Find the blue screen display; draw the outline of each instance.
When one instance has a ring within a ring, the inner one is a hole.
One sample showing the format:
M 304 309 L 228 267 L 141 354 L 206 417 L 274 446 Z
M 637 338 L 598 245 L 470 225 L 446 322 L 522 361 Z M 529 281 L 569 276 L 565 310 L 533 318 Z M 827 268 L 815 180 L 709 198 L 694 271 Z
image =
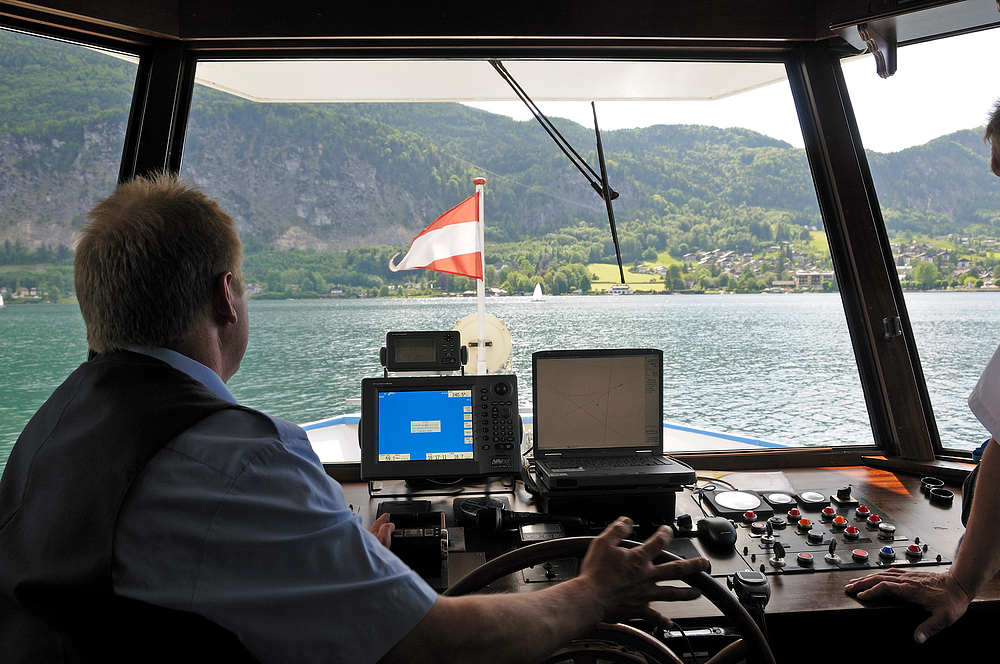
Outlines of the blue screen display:
M 405 461 L 472 459 L 474 447 L 472 389 L 454 389 L 447 390 L 387 391 L 378 393 L 378 462 Z

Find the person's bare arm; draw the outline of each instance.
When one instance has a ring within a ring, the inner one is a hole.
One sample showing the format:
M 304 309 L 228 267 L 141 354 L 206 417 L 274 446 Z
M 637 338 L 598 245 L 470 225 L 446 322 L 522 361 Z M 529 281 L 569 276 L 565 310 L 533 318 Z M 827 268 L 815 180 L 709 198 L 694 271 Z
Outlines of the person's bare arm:
M 671 620 L 649 607 L 650 602 L 694 599 L 700 592 L 690 587 L 659 586 L 656 582 L 679 579 L 707 569 L 709 563 L 703 558 L 654 565 L 652 561 L 666 546 L 670 538 L 669 531 L 663 528 L 638 548 L 625 549 L 617 545 L 631 532 L 631 522 L 620 518 L 593 542 L 582 564 L 579 576 L 542 591 L 516 594 L 439 597 L 425 618 L 382 659 L 384 664 L 403 662 L 501 662 L 505 664 L 539 661 L 598 622 L 643 618 L 668 628 Z
M 913 638 L 920 643 L 952 624 L 962 616 L 971 602 L 1000 570 L 1000 530 L 994 526 L 1000 516 L 1000 449 L 995 440 L 991 440 L 983 454 L 967 528 L 955 560 L 950 569 L 943 573 L 908 571 L 893 569 L 850 581 L 845 588 L 847 592 L 856 593 L 859 600 L 869 601 L 888 599 L 898 599 L 919 604 L 932 613 L 931 617 L 917 627 Z

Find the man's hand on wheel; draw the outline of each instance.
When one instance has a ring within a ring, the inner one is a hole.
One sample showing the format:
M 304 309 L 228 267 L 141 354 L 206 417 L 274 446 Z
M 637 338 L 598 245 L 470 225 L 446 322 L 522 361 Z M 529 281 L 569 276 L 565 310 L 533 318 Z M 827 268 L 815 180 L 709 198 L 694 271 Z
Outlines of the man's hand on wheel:
M 669 544 L 672 534 L 669 528 L 663 526 L 640 546 L 629 549 L 620 546 L 621 542 L 632 533 L 632 521 L 623 516 L 610 525 L 592 543 L 582 563 L 580 577 L 590 582 L 594 587 L 593 597 L 604 603 L 604 622 L 619 622 L 639 617 L 663 628 L 672 627 L 672 621 L 651 607 L 650 602 L 689 600 L 700 596 L 700 590 L 686 586 L 661 585 L 657 582 L 678 580 L 709 569 L 709 561 L 701 558 L 655 564 L 653 562 Z

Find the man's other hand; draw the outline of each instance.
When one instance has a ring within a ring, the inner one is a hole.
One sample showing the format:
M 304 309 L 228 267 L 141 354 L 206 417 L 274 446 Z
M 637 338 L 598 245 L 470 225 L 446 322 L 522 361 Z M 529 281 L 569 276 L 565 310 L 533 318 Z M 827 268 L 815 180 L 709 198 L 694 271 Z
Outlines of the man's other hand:
M 914 638 L 918 643 L 922 643 L 938 632 L 954 623 L 964 614 L 972 599 L 948 572 L 939 573 L 891 569 L 850 581 L 845 587 L 846 592 L 853 594 L 861 601 L 900 600 L 920 605 L 932 614 L 930 618 L 919 625 L 914 634 Z
M 390 522 L 390 515 L 388 512 L 382 514 L 372 525 L 369 530 L 386 548 L 390 548 L 391 542 L 391 537 L 395 529 L 395 524 Z
M 650 602 L 696 599 L 701 592 L 695 588 L 657 584 L 662 581 L 678 580 L 709 569 L 709 562 L 703 558 L 654 564 L 653 560 L 666 548 L 672 537 L 671 529 L 662 527 L 639 547 L 627 549 L 618 545 L 632 533 L 632 521 L 624 517 L 613 523 L 593 541 L 582 563 L 580 576 L 594 586 L 593 599 L 604 604 L 603 621 L 618 622 L 640 617 L 662 628 L 670 628 L 673 622 L 650 606 Z

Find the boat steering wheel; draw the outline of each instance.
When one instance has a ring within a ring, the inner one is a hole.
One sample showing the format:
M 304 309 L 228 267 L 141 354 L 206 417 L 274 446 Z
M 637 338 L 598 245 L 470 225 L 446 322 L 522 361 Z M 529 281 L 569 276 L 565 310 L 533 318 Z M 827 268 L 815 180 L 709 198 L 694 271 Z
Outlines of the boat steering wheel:
M 625 664 L 639 663 L 650 664 L 684 664 L 668 647 L 643 631 L 624 625 L 602 623 L 545 660 L 549 664 L 561 664 L 572 662 L 579 664 L 601 660 Z M 748 658 L 755 663 L 775 664 L 775 659 L 761 630 L 736 597 L 704 571 L 681 580 L 695 588 L 730 620 L 742 637 L 719 652 L 707 664 L 732 664 Z M 536 543 L 504 554 L 475 569 L 449 588 L 444 594 L 450 596 L 459 596 L 476 592 L 493 582 L 526 567 L 562 558 L 582 558 L 595 537 L 570 537 Z M 682 559 L 667 551 L 663 551 L 654 562 L 659 563 Z M 621 545 L 630 548 L 640 546 L 639 542 L 625 539 Z

